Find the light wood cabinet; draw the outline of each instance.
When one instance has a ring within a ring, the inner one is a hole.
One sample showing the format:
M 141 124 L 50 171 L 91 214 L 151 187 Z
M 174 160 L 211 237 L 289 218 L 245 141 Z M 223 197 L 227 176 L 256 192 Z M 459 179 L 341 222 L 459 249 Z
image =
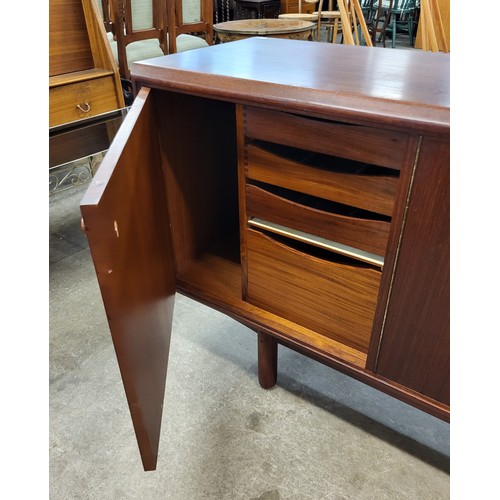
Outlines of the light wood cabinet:
M 50 0 L 49 9 L 49 123 L 50 127 L 94 116 L 124 107 L 123 93 L 117 67 L 112 55 L 103 25 L 102 19 L 95 0 Z
M 303 0 L 280 0 L 280 13 L 299 13 L 299 2 L 301 2 L 301 13 L 305 14 L 306 13 L 313 13 L 316 9 L 317 5 L 313 3 L 308 3 Z
M 145 469 L 155 469 L 175 294 L 177 290 L 234 318 L 258 332 L 259 380 L 264 388 L 276 382 L 278 343 L 296 350 L 440 418 L 449 419 L 449 55 L 263 38 L 254 38 L 134 64 L 131 71 L 139 95 L 80 205 Z

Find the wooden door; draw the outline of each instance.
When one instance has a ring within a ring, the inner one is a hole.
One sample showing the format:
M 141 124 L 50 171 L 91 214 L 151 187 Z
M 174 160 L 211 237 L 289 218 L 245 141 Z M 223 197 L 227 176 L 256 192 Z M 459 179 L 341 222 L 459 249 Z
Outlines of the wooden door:
M 156 123 L 154 113 L 153 96 L 149 89 L 142 88 L 81 203 L 81 210 L 114 345 L 145 471 L 156 469 L 175 291 L 175 274 Z
M 450 209 L 449 205 L 450 159 L 449 142 L 431 139 L 424 139 L 413 181 L 412 195 L 410 196 L 394 279 L 392 283 L 375 370 L 378 374 L 434 400 L 434 411 L 429 411 L 440 416 L 450 408 L 450 359 L 449 355 L 450 329 Z

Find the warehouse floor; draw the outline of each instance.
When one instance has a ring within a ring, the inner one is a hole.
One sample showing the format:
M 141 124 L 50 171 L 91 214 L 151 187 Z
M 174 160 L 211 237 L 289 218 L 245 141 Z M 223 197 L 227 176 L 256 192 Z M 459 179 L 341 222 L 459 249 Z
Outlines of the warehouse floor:
M 85 184 L 50 195 L 50 500 L 86 499 L 189 500 L 288 499 L 433 500 L 450 498 L 450 429 L 449 425 L 280 345 L 278 383 L 271 391 L 260 388 L 257 378 L 257 346 L 255 333 L 230 318 L 178 294 L 176 302 L 157 471 L 144 473 L 85 235 L 80 230 L 79 202 L 86 188 Z

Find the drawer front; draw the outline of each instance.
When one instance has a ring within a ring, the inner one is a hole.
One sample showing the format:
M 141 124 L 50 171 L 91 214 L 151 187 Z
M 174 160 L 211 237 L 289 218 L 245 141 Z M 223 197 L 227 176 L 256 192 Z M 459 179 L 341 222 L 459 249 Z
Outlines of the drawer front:
M 405 160 L 409 143 L 407 134 L 383 130 L 362 126 L 345 124 L 275 111 L 251 107 L 245 107 L 244 114 L 244 132 L 247 137 L 264 140 L 316 152 L 368 163 L 374 165 L 396 169 L 400 169 Z
M 336 214 L 299 203 L 277 195 L 257 186 L 246 184 L 246 199 L 247 215 L 249 219 L 255 217 L 305 232 L 381 256 L 385 255 L 390 225 L 390 222 Z
M 49 92 L 49 105 L 50 109 L 49 120 L 49 126 L 53 126 L 93 116 L 117 109 L 119 105 L 116 94 L 113 77 L 108 77 L 55 87 L 51 88 Z
M 247 229 L 247 294 L 246 298 L 248 302 L 312 330 L 320 334 L 355 348 L 364 353 L 368 350 L 381 273 L 372 268 L 328 261 L 290 247 L 252 229 Z
M 267 149 L 264 145 L 250 144 L 245 145 L 244 159 L 245 173 L 248 178 L 274 185 L 279 186 L 347 205 L 389 216 L 393 213 L 396 191 L 399 178 L 395 175 L 373 174 L 354 171 L 337 171 L 316 166 L 308 165 L 307 158 L 298 161 L 273 149 Z M 388 169 L 380 169 L 384 172 Z

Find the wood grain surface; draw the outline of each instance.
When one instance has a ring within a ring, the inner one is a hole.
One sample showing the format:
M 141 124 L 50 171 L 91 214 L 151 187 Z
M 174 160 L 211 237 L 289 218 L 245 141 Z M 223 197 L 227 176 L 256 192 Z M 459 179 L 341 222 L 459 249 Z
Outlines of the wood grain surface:
M 382 256 L 385 254 L 390 224 L 386 221 L 365 219 L 335 214 L 306 206 L 273 194 L 261 188 L 248 184 L 246 189 L 247 203 L 247 218 L 256 217 L 315 235 L 359 249 Z
M 49 75 L 51 76 L 94 68 L 94 63 L 81 0 L 50 0 L 49 5 Z
M 395 195 L 398 183 L 398 177 L 394 175 L 364 175 L 346 171 L 322 168 L 316 165 L 309 165 L 305 162 L 298 162 L 258 146 L 251 144 L 246 147 L 246 175 L 251 179 L 305 193 L 332 201 L 356 207 L 389 216 L 393 213 Z M 337 161 L 341 167 L 342 161 Z
M 337 340 L 366 353 L 368 349 L 381 272 L 373 269 L 346 263 L 329 262 L 288 246 L 252 229 L 247 229 L 248 285 L 247 301 L 262 308 L 302 325 L 330 338 Z
M 175 289 L 175 274 L 169 230 L 153 103 L 145 89 L 137 97 L 133 108 L 128 114 L 81 203 L 82 214 L 109 324 L 142 459 L 145 470 L 152 470 L 156 467 L 168 358 Z
M 399 169 L 407 149 L 408 135 L 400 132 L 390 132 L 372 127 L 362 127 L 311 118 L 294 114 L 274 111 L 249 106 L 245 108 L 244 121 L 245 133 L 247 137 L 264 140 L 293 147 L 362 162 L 388 168 Z
M 374 124 L 397 131 L 406 130 L 449 136 L 450 111 L 449 106 L 450 58 L 448 54 L 343 45 L 257 37 L 147 60 L 132 65 L 131 74 L 137 85 L 146 85 L 243 103 L 252 104 L 359 124 Z M 300 64 L 296 63 L 300 52 Z
M 449 380 L 450 288 L 449 167 L 449 144 L 440 141 L 424 140 L 409 202 L 408 212 L 391 293 L 389 299 L 375 371 L 385 377 L 445 404 L 449 404 Z

